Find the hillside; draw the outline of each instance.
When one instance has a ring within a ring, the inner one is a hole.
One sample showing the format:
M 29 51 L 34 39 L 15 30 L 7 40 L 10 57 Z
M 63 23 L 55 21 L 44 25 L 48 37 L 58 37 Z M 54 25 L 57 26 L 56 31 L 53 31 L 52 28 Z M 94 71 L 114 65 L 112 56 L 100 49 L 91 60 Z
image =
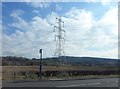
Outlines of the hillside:
M 103 58 L 89 57 L 67 57 L 65 58 L 69 61 L 67 62 L 74 65 L 82 65 L 95 66 L 118 66 L 118 64 L 120 61 L 120 60 L 115 59 Z
M 114 59 L 103 58 L 87 57 L 79 57 L 65 56 L 67 57 L 62 57 L 63 60 L 59 61 L 58 60 L 57 58 L 46 58 L 42 59 L 42 64 L 46 66 L 53 65 L 57 65 L 59 63 L 69 65 L 74 65 L 89 66 L 98 66 L 113 67 L 117 67 L 120 62 L 120 60 Z M 2 65 L 5 66 L 25 66 L 34 65 L 38 65 L 39 63 L 39 59 L 34 58 L 32 59 L 25 58 L 23 57 L 18 57 L 8 56 L 6 57 L 1 57 L 2 59 Z

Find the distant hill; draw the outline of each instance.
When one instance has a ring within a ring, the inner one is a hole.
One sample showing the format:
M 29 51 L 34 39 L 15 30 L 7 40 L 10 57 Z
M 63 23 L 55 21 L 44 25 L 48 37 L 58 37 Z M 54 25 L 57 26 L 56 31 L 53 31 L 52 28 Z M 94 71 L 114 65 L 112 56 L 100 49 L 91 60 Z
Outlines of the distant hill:
M 60 63 L 63 64 L 70 65 L 74 65 L 89 66 L 97 66 L 112 67 L 118 67 L 118 64 L 120 64 L 120 60 L 114 59 L 104 58 L 88 57 L 79 57 L 65 56 L 66 57 L 61 57 L 62 60 L 58 60 L 58 58 L 53 58 L 55 57 L 51 58 L 46 58 L 42 59 L 42 64 L 47 66 L 50 65 L 56 65 Z M 39 59 L 34 58 L 32 59 L 22 57 L 8 56 L 6 57 L 1 57 L 2 61 L 2 66 L 25 66 L 34 65 L 38 65 L 39 63 Z
M 89 57 L 66 57 L 66 59 L 68 62 L 69 63 L 75 65 L 82 65 L 95 66 L 113 66 L 111 67 L 115 66 L 118 66 L 118 63 L 120 63 L 120 60 L 116 59 L 103 58 Z

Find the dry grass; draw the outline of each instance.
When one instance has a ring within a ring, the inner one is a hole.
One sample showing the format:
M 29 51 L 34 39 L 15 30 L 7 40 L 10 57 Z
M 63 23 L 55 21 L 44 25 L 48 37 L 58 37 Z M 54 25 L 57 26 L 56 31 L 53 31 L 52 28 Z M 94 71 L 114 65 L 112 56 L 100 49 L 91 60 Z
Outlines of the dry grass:
M 82 66 L 58 66 L 60 67 L 54 66 L 43 66 L 42 69 L 42 71 L 66 71 L 79 70 L 93 70 L 91 71 L 96 70 L 112 70 L 110 69 L 115 70 L 119 69 L 117 68 L 105 68 L 103 67 L 104 68 L 100 67 L 95 66 L 97 67 Z M 7 72 L 16 71 L 16 72 L 21 71 L 30 71 L 31 70 L 38 71 L 39 67 L 37 66 L 3 66 L 2 68 L 2 72 L 6 72 L 7 70 Z
M 18 73 L 24 72 L 29 73 L 30 71 L 34 72 L 38 72 L 39 71 L 39 67 L 37 66 L 3 66 L 2 69 L 2 79 L 5 80 L 11 80 L 14 76 L 14 72 L 19 74 L 15 74 L 18 75 L 20 74 Z M 91 71 L 90 70 L 92 71 L 95 70 L 93 71 L 98 70 L 96 71 L 100 70 L 98 71 L 105 70 L 111 70 L 111 69 L 112 68 L 108 68 L 94 67 L 80 66 L 58 66 L 60 67 L 54 66 L 43 66 L 42 69 L 42 71 L 73 71 L 84 70 L 88 71 L 87 70 Z M 17 78 L 24 78 L 23 74 L 22 76 L 17 76 Z M 112 70 L 117 70 L 117 68 L 116 68 L 112 69 Z
M 118 68 L 109 68 L 95 67 L 80 66 L 58 66 L 60 67 L 52 66 L 43 66 L 42 69 L 42 71 L 81 71 L 79 70 L 83 71 L 81 70 L 92 71 L 97 71 L 100 70 L 98 71 L 109 70 L 118 70 Z M 37 66 L 3 66 L 2 69 L 2 74 L 7 73 L 15 72 L 26 71 L 24 72 L 33 71 L 39 71 L 39 67 Z

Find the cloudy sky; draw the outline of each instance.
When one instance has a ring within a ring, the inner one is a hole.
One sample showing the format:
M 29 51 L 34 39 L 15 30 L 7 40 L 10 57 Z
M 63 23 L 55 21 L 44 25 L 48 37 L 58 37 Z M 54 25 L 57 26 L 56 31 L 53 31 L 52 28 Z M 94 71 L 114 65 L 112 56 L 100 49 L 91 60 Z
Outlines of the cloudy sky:
M 92 57 L 115 58 L 118 58 L 118 3 L 116 2 L 101 2 L 94 2 L 94 0 L 91 1 L 93 2 L 89 2 L 89 0 L 86 0 L 86 2 L 15 2 L 3 2 L 2 5 L 2 40 L 1 38 L 2 44 L 2 55 L 5 56 L 19 56 L 31 58 L 36 58 L 40 57 L 38 52 L 41 47 L 43 50 L 43 57 L 53 57 L 54 55 L 56 42 L 54 41 L 56 32 L 53 32 L 53 28 L 56 23 L 55 18 L 59 16 L 61 16 L 61 17 L 65 24 L 64 30 L 66 31 L 66 38 L 65 36 L 66 41 L 64 47 L 65 55 L 68 56 L 77 56 L 81 57 L 85 56 Z

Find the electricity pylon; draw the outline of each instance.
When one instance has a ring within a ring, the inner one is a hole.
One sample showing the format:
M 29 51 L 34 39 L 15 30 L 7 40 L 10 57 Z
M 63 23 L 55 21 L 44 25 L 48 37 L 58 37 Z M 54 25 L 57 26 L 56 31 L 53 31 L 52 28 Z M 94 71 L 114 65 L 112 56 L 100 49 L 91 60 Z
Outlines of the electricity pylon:
M 55 34 L 56 48 L 54 56 L 57 57 L 58 57 L 59 60 L 62 60 L 62 56 L 65 56 L 64 48 L 65 40 L 65 30 L 61 29 L 64 27 L 64 23 L 61 19 L 61 17 L 57 18 L 56 17 L 57 26 L 54 26 L 54 32 L 57 32 L 56 36 Z

